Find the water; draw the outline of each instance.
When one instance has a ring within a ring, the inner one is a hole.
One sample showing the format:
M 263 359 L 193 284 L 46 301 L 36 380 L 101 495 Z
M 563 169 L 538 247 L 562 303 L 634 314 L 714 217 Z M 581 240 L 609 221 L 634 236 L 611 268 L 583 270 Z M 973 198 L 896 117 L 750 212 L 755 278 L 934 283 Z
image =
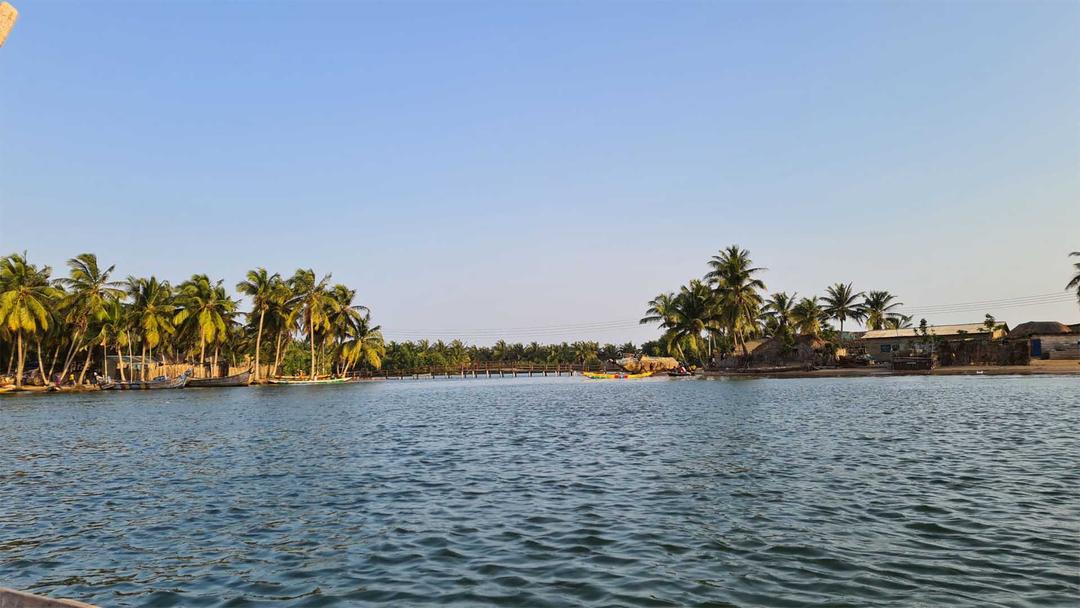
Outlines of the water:
M 398 381 L 360 385 L 21 396 L 0 398 L 0 584 L 112 606 L 504 605 L 509 606 L 1017 606 L 1078 605 L 1080 585 L 1080 379 L 1060 377 L 911 377 L 899 378 L 712 381 L 669 379 L 609 382 L 564 378 Z

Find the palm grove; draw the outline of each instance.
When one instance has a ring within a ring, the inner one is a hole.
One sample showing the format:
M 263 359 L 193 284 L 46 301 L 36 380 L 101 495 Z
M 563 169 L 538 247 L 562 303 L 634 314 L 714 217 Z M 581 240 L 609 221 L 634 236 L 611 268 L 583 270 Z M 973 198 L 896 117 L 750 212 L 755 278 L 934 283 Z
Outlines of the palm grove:
M 642 323 L 658 323 L 663 332 L 660 342 L 666 351 L 679 358 L 704 364 L 716 354 L 729 353 L 748 355 L 747 341 L 758 338 L 776 338 L 791 344 L 798 335 L 835 340 L 843 335 L 845 324 L 864 321 L 868 329 L 911 327 L 911 318 L 896 311 L 902 304 L 888 291 L 856 292 L 851 283 L 838 283 L 827 288 L 824 296 L 803 296 L 782 291 L 766 295 L 766 286 L 761 277 L 764 269 L 754 265 L 748 251 L 733 244 L 708 260 L 709 270 L 702 279 L 695 279 L 675 292 L 664 293 L 651 300 Z M 829 321 L 836 321 L 836 329 L 830 325 Z
M 186 362 L 211 365 L 252 363 L 257 378 L 265 370 L 271 374 L 304 372 L 312 377 L 329 373 L 344 374 L 360 366 L 379 368 L 385 349 L 379 327 L 372 325 L 368 309 L 355 303 L 356 292 L 343 284 L 331 284 L 329 275 L 320 278 L 310 269 L 298 269 L 289 279 L 261 268 L 251 270 L 235 289 L 250 300 L 251 310 L 241 314 L 238 301 L 221 282 L 199 273 L 176 285 L 151 277 L 116 278 L 113 266 L 102 267 L 94 254 L 84 253 L 68 261 L 66 276 L 54 276 L 51 267 L 32 264 L 24 253 L 0 257 L 0 357 L 6 357 L 7 375 L 14 375 L 16 385 L 39 380 L 46 385 L 54 378 L 82 385 L 108 355 L 129 360 Z M 119 367 L 120 380 L 146 380 L 147 366 L 139 366 L 139 378 L 128 378 L 123 366 Z
M 845 324 L 862 323 L 870 330 L 911 327 L 911 317 L 897 312 L 903 304 L 888 290 L 856 292 L 851 283 L 837 283 L 826 288 L 825 294 L 800 297 L 797 293 L 775 292 L 766 297 L 766 286 L 760 277 L 764 269 L 754 266 L 748 251 L 733 244 L 708 260 L 709 270 L 702 279 L 695 279 L 675 292 L 663 293 L 649 302 L 646 314 L 641 323 L 658 323 L 663 332 L 660 343 L 663 350 L 683 360 L 696 360 L 702 364 L 718 353 L 748 354 L 747 341 L 756 338 L 776 338 L 790 345 L 799 335 L 843 342 Z M 1075 291 L 1080 302 L 1080 262 L 1074 264 L 1074 274 L 1065 289 Z M 994 327 L 993 318 L 987 314 L 988 327 Z M 1072 252 L 1069 256 L 1080 256 L 1080 252 Z

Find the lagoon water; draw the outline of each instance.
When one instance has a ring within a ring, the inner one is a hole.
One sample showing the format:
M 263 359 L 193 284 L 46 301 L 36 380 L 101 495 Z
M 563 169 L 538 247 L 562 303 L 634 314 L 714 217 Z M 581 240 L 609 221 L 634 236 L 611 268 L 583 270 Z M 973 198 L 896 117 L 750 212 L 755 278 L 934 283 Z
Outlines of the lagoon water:
M 853 379 L 586 381 L 580 378 L 396 381 L 345 386 L 215 389 L 0 398 L 0 585 L 112 606 L 363 606 L 367 605 L 636 606 L 1060 606 L 1080 604 L 1080 380 L 1062 377 L 906 377 Z

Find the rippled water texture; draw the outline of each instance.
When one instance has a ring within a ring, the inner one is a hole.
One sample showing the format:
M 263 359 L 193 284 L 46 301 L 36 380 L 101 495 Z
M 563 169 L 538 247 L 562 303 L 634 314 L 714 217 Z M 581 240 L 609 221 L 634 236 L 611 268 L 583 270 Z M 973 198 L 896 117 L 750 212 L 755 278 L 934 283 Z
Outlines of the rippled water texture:
M 357 385 L 4 397 L 0 404 L 0 584 L 112 606 L 370 605 L 709 606 L 976 606 L 1079 605 L 1080 587 L 1080 380 L 1073 378 L 901 378 L 711 381 L 675 379 L 611 382 L 561 378 L 398 381 Z

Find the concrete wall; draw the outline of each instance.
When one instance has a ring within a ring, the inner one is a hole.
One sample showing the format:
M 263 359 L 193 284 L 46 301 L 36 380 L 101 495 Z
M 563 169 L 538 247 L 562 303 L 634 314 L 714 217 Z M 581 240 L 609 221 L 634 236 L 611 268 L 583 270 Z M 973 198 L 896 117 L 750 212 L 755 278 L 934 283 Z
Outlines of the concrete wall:
M 1049 359 L 1080 359 L 1080 334 L 1065 334 L 1063 335 L 1039 335 L 1030 337 L 1029 342 L 1034 339 L 1040 340 L 1041 344 L 1041 349 L 1044 357 L 1049 352 Z

